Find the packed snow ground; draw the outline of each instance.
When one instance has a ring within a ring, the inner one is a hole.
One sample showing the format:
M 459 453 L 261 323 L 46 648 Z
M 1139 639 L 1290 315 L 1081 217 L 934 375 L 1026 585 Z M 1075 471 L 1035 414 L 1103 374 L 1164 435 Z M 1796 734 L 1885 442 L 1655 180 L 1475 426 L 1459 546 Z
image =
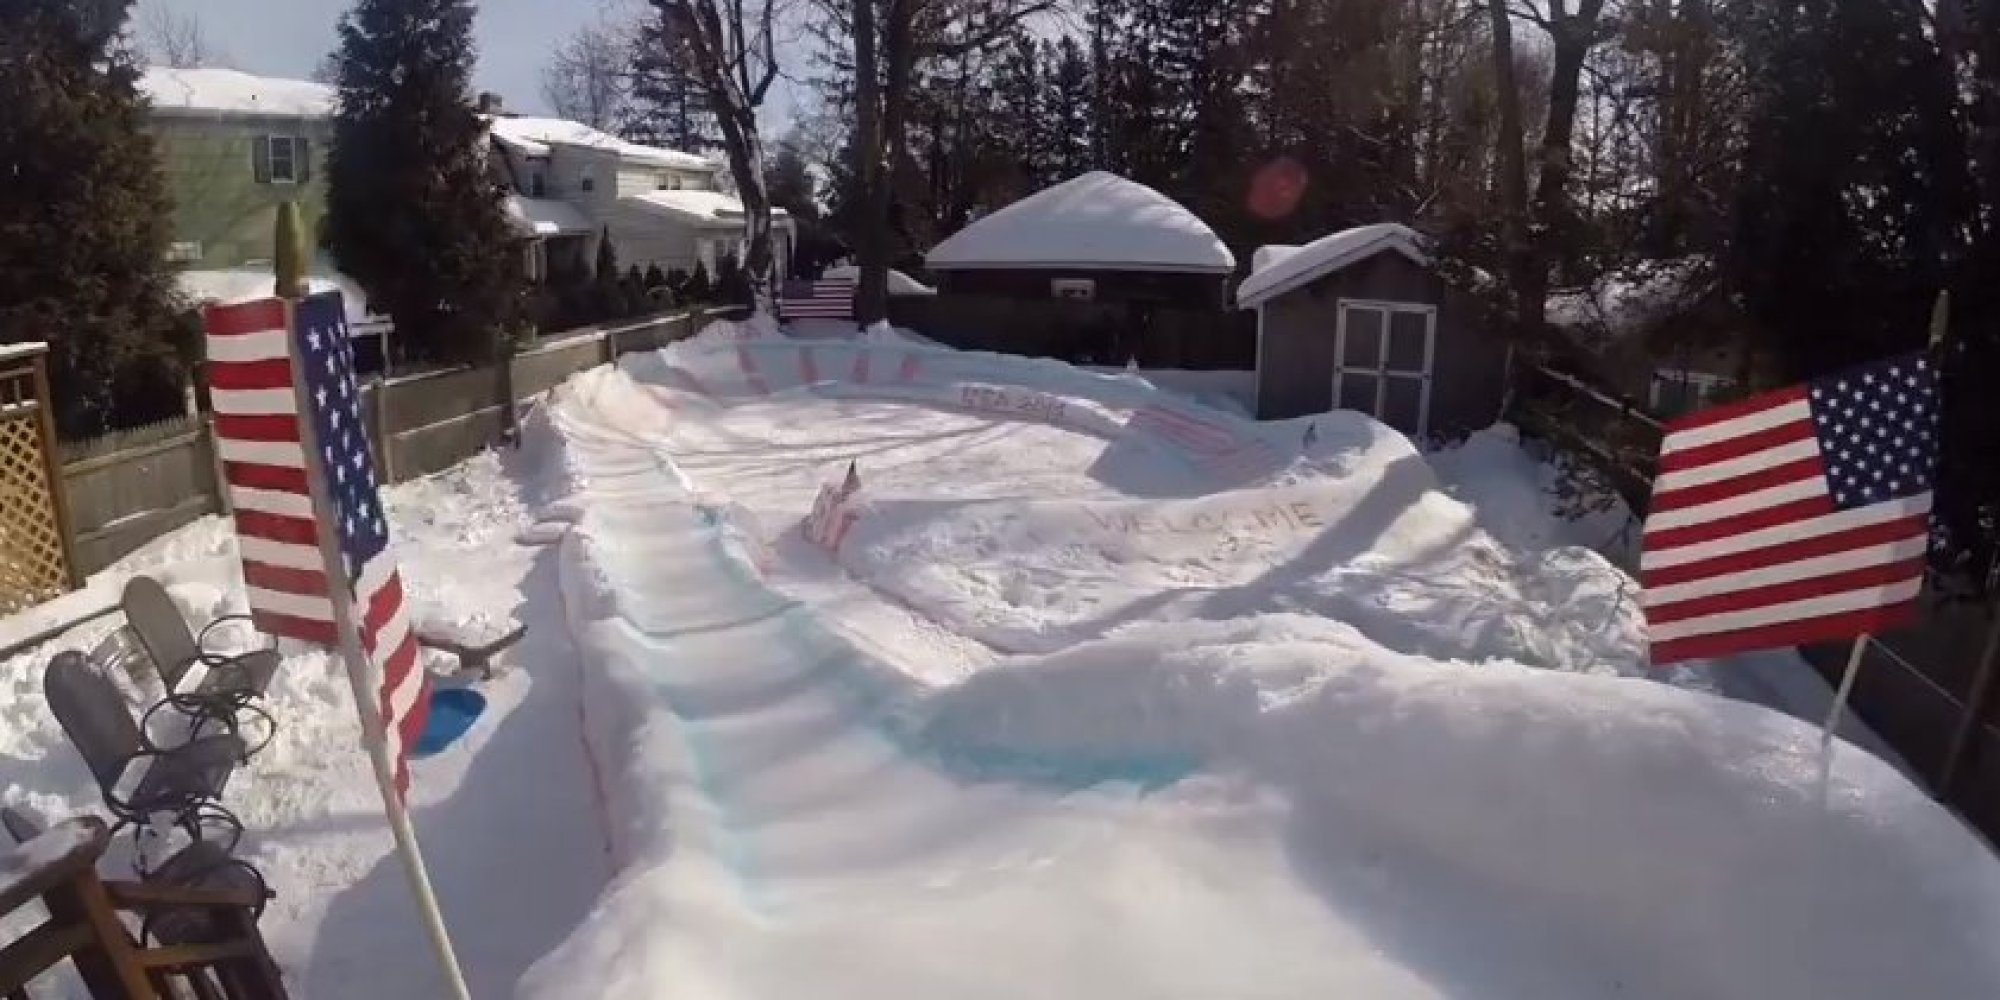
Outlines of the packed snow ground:
M 1260 426 L 1188 403 L 1136 377 L 947 351 L 896 335 L 798 341 L 726 329 L 566 384 L 532 418 L 524 450 L 391 490 L 391 510 L 412 586 L 431 619 L 519 616 L 530 632 L 486 691 L 494 706 L 462 743 L 416 768 L 416 820 L 477 996 L 523 997 L 1782 997 L 1980 997 L 2000 994 L 2000 869 L 1984 846 L 1884 762 L 1845 744 L 1827 759 L 1811 724 L 1703 690 L 1730 690 L 1740 663 L 1646 679 L 1629 579 L 1593 549 L 1620 550 L 1616 516 L 1562 523 L 1547 516 L 1546 471 L 1500 428 L 1428 457 L 1379 424 L 1347 415 Z M 429 996 L 437 989 L 360 755 L 344 684 L 321 653 L 299 652 L 274 693 L 282 737 L 230 789 L 280 898 L 264 924 L 301 998 Z M 0 666 L 0 797 L 52 817 L 90 808 L 95 794 L 38 696 L 42 652 Z M 238 606 L 227 528 L 210 520 L 137 555 L 113 573 L 164 570 L 192 614 Z M 800 523 L 852 462 L 861 474 L 852 527 L 831 553 L 805 539 Z M 1818 692 L 1795 658 L 1769 657 L 1756 667 Z M 61 640 L 87 645 L 106 622 Z

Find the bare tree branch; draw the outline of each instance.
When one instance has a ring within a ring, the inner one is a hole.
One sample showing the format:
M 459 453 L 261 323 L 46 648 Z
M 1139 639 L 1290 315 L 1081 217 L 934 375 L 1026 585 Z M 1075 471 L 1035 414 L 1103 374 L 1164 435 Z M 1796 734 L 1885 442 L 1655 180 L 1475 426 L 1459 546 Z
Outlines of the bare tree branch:
M 209 41 L 201 20 L 195 15 L 180 12 L 168 6 L 148 6 L 142 12 L 139 22 L 141 47 L 151 61 L 172 68 L 196 68 L 213 65 L 223 60 L 225 56 Z

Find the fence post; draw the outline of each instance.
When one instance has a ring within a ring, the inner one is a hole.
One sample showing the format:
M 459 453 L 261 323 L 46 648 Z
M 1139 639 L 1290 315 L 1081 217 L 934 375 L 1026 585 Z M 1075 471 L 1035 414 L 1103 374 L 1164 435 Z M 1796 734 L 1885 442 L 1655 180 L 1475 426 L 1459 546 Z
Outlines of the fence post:
M 72 589 L 82 587 L 84 582 L 76 557 L 74 532 L 53 413 L 53 403 L 47 369 L 48 354 L 45 350 L 34 357 L 33 364 L 33 381 L 37 404 L 37 430 L 41 443 L 48 480 L 49 497 L 54 510 L 57 530 L 60 537 L 66 578 Z
M 389 412 L 390 381 L 387 377 L 385 368 L 385 375 L 374 382 L 375 406 L 371 426 L 377 447 L 377 459 L 380 466 L 383 485 L 391 485 L 398 482 L 394 457 L 392 453 L 393 443 L 389 429 Z

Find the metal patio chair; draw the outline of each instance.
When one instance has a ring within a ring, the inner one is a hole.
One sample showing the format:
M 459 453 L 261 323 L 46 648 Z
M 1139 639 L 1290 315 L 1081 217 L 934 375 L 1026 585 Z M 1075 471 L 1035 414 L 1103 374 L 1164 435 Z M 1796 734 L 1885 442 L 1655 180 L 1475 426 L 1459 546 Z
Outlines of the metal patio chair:
M 212 631 L 224 623 L 250 620 L 248 615 L 228 615 L 215 619 L 195 634 L 161 583 L 147 576 L 135 576 L 128 581 L 120 597 L 128 628 L 158 673 L 167 697 L 154 709 L 171 708 L 190 718 L 193 732 L 201 733 L 209 722 L 219 723 L 227 732 L 241 736 L 243 715 L 257 715 L 265 725 L 262 739 L 246 748 L 246 756 L 262 748 L 272 735 L 274 720 L 253 703 L 262 696 L 282 661 L 276 648 L 266 647 L 235 653 L 218 653 L 206 648 Z M 197 662 L 207 671 L 194 690 L 180 691 L 181 682 Z M 150 731 L 150 715 L 141 725 Z
M 225 851 L 233 850 L 243 826 L 218 800 L 233 770 L 244 757 L 244 742 L 231 732 L 192 736 L 184 743 L 169 747 L 154 746 L 146 737 L 114 681 L 82 653 L 67 650 L 53 657 L 44 672 L 44 691 L 51 710 L 92 773 L 105 806 L 115 819 L 114 834 L 127 826 L 148 827 L 155 816 L 165 815 L 194 842 L 205 841 L 211 826 L 226 836 Z

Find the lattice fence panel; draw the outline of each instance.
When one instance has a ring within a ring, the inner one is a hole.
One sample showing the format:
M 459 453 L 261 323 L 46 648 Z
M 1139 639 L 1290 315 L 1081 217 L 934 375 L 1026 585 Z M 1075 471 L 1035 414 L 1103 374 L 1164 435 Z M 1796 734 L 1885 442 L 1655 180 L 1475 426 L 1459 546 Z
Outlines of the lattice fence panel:
M 33 410 L 21 407 L 22 412 L 0 415 L 0 615 L 9 614 L 57 596 L 68 590 L 68 578 L 64 545 L 44 458 L 37 420 Z

